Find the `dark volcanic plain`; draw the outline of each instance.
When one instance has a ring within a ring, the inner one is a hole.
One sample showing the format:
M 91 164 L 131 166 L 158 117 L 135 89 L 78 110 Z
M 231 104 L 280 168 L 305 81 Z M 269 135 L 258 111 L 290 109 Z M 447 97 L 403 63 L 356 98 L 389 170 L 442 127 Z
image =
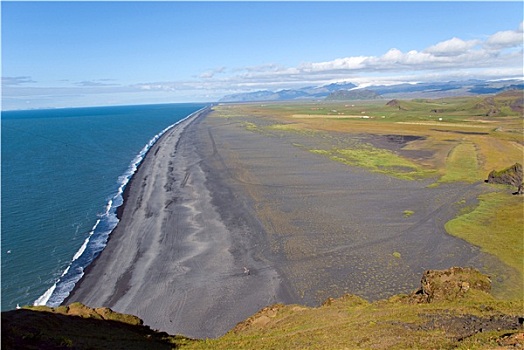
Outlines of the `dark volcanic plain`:
M 446 233 L 443 225 L 456 215 L 456 203 L 462 200 L 471 201 L 480 193 L 479 185 L 449 184 L 427 189 L 431 181 L 406 181 L 348 166 L 299 147 L 316 140 L 301 133 L 274 134 L 259 132 L 246 127 L 251 117 L 224 118 L 212 112 L 188 120 L 167 133 L 151 149 L 133 178 L 119 224 L 112 234 L 107 246 L 69 297 L 67 303 L 78 301 L 92 307 L 107 306 L 119 312 L 137 315 L 154 329 L 196 338 L 218 337 L 263 307 L 276 302 L 318 305 L 327 298 L 349 293 L 375 300 L 417 289 L 423 270 L 465 266 L 482 267 L 490 258 L 471 245 Z

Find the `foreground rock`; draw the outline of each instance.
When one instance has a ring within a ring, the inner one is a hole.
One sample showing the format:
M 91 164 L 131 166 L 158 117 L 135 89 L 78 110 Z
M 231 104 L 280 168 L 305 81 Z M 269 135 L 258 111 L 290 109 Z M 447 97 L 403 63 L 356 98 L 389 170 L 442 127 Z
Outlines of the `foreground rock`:
M 493 170 L 488 176 L 487 183 L 498 184 L 503 184 L 512 186 L 516 186 L 518 194 L 523 194 L 523 169 L 522 164 L 516 162 L 515 164 L 503 170 L 499 171 Z
M 477 269 L 470 268 L 453 267 L 446 270 L 429 270 L 424 273 L 421 282 L 421 287 L 411 295 L 412 300 L 416 302 L 423 302 L 428 303 L 442 301 L 453 301 L 463 297 L 472 290 L 475 290 L 487 293 L 491 292 L 491 281 L 489 277 L 480 273 Z

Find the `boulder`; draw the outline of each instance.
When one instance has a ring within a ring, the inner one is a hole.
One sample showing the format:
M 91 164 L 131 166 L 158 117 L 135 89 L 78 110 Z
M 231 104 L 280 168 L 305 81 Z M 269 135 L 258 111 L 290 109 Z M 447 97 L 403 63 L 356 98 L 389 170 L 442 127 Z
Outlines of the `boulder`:
M 523 174 L 523 166 L 519 163 L 515 163 L 515 164 L 503 170 L 499 171 L 494 170 L 488 175 L 488 179 L 485 181 L 488 183 L 509 185 L 518 187 L 519 194 L 522 194 Z
M 484 292 L 489 293 L 491 289 L 491 281 L 489 277 L 481 273 L 477 270 L 473 268 L 451 267 L 450 269 L 444 270 L 427 270 L 423 275 L 420 288 L 410 295 L 411 301 L 417 303 L 428 303 L 442 301 L 452 301 L 457 299 L 463 297 L 472 290 L 478 290 Z

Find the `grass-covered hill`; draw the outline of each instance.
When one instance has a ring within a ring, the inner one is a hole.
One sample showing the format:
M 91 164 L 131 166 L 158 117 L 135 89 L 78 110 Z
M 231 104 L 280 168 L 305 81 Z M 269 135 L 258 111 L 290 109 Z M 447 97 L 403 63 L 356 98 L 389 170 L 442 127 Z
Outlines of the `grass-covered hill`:
M 421 99 L 405 100 L 397 105 L 401 106 L 399 109 L 406 111 L 421 111 L 425 110 L 435 116 L 442 115 L 462 116 L 467 115 L 474 117 L 502 117 L 520 115 L 524 114 L 524 95 L 523 90 L 509 90 L 492 96 L 462 97 L 428 100 L 430 99 Z
M 326 300 L 322 306 L 314 308 L 279 304 L 268 306 L 238 325 L 224 336 L 218 339 L 194 340 L 155 331 L 143 325 L 141 320 L 134 316 L 120 314 L 105 308 L 92 309 L 78 303 L 57 308 L 39 307 L 29 307 L 2 313 L 2 349 L 221 349 L 511 349 L 524 347 L 524 311 L 522 301 L 503 301 L 493 298 L 489 293 L 491 283 L 490 278 L 470 268 L 452 268 L 444 271 L 427 271 L 422 278 L 420 288 L 409 295 L 399 295 L 372 303 L 353 295 L 346 295 L 340 298 Z

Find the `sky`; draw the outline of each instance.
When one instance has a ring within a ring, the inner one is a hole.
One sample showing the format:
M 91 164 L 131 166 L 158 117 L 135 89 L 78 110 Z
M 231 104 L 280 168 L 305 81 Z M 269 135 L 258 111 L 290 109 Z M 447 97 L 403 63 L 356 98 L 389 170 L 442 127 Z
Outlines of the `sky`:
M 1 1 L 2 110 L 182 102 L 213 102 L 228 94 L 261 90 L 276 90 L 321 85 L 337 82 L 351 82 L 363 87 L 372 84 L 389 84 L 401 82 L 428 82 L 473 79 L 523 78 L 523 4 L 519 1 L 443 2 L 353 1 L 319 2 L 308 1 L 218 2 L 189 1 L 132 2 L 27 2 Z

